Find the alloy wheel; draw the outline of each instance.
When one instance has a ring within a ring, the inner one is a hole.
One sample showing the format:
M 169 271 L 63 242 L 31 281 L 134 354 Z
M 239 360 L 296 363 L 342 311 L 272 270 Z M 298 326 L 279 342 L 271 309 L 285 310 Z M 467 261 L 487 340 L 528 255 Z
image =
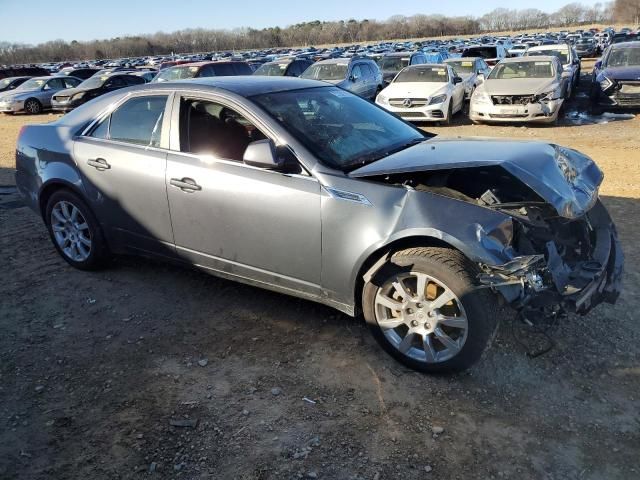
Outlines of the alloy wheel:
M 77 262 L 82 262 L 86 260 L 91 253 L 92 241 L 90 228 L 86 220 L 79 209 L 69 201 L 59 201 L 54 206 L 51 212 L 51 226 L 54 236 L 56 242 L 61 251 L 70 259 Z
M 403 354 L 417 361 L 433 364 L 443 362 L 450 359 L 459 353 L 466 341 L 468 333 L 468 321 L 463 305 L 450 288 L 436 278 L 421 272 L 411 272 L 394 276 L 378 289 L 375 299 L 375 313 L 377 322 L 388 341 Z

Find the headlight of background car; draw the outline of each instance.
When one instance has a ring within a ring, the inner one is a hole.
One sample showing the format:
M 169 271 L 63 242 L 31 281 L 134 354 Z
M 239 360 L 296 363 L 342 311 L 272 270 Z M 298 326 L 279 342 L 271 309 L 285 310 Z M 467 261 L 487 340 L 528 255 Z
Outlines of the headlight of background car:
M 491 99 L 487 93 L 482 91 L 477 90 L 473 93 L 472 97 L 472 101 L 479 103 L 491 103 Z
M 70 101 L 76 101 L 80 100 L 85 96 L 85 92 L 81 92 L 73 95 L 70 99 Z
M 598 79 L 598 82 L 602 91 L 606 91 L 612 87 L 614 82 L 604 75 L 600 75 Z
M 433 105 L 442 103 L 446 101 L 447 97 L 447 95 L 446 94 L 442 94 L 431 98 L 429 105 Z
M 388 101 L 387 97 L 381 94 L 379 94 L 376 98 L 376 100 L 377 102 L 386 104 Z

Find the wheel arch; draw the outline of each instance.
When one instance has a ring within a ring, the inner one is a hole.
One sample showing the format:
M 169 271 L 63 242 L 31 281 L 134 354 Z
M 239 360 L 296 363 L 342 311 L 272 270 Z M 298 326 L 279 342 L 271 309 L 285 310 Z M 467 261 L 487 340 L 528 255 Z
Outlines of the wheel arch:
M 68 190 L 77 195 L 84 200 L 84 195 L 80 188 L 68 181 L 63 179 L 54 179 L 45 183 L 40 190 L 38 198 L 38 204 L 41 215 L 45 222 L 47 221 L 46 216 L 46 209 L 48 201 L 55 192 L 62 190 Z
M 454 244 L 461 245 L 453 237 L 439 238 L 435 236 L 423 234 L 418 235 L 409 235 L 394 239 L 378 247 L 368 254 L 358 269 L 353 283 L 354 285 L 353 297 L 355 314 L 358 315 L 362 313 L 362 296 L 365 280 L 374 274 L 382 265 L 391 253 L 408 248 L 421 247 L 441 247 L 459 251 L 464 255 L 468 257 L 463 250 Z

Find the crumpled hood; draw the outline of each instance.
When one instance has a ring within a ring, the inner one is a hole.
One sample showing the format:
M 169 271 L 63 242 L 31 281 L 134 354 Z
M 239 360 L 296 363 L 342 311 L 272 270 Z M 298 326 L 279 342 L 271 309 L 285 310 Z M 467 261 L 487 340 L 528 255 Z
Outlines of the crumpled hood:
M 351 177 L 361 178 L 389 174 L 488 166 L 499 166 L 521 181 L 556 209 L 559 215 L 568 218 L 574 218 L 582 215 L 592 207 L 597 200 L 599 187 L 603 179 L 603 174 L 596 164 L 588 157 L 574 150 L 542 142 L 505 140 L 486 138 L 453 138 L 447 139 L 433 138 L 350 172 Z
M 485 80 L 481 87 L 490 95 L 529 95 L 545 93 L 556 88 L 555 79 L 517 78 L 519 79 L 493 79 Z
M 607 68 L 600 73 L 603 74 L 607 77 L 613 80 L 633 80 L 640 81 L 640 66 L 631 66 L 627 67 L 611 67 Z
M 428 98 L 439 93 L 443 93 L 448 84 L 445 82 L 397 82 L 391 84 L 382 91 L 381 94 L 389 98 Z

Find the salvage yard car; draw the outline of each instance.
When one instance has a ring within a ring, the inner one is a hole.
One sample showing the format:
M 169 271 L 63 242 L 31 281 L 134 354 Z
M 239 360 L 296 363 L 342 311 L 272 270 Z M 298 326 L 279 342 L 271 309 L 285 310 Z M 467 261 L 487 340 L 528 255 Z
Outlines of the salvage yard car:
M 476 89 L 471 99 L 469 117 L 474 123 L 485 122 L 513 122 L 556 123 L 566 96 L 568 79 L 563 73 L 562 65 L 556 56 L 539 57 L 522 57 L 506 59 L 494 67 L 486 81 Z
M 426 64 L 406 67 L 396 76 L 392 83 L 380 92 L 376 98 L 376 103 L 406 120 L 419 122 L 430 121 L 435 121 L 449 124 L 455 114 L 463 109 L 465 97 L 465 88 L 462 78 L 458 77 L 450 65 L 436 64 Z
M 381 72 L 376 63 L 371 59 L 356 57 L 350 58 L 340 58 L 324 60 L 317 62 L 309 67 L 300 77 L 304 79 L 321 80 L 335 85 L 340 88 L 351 92 L 367 99 L 375 99 L 376 95 L 382 90 L 383 81 Z
M 27 205 L 42 216 L 56 250 L 71 266 L 88 271 L 104 266 L 112 254 L 142 254 L 192 264 L 212 274 L 330 305 L 351 316 L 362 312 L 375 338 L 385 350 L 409 367 L 428 372 L 466 369 L 480 358 L 497 329 L 499 304 L 506 303 L 525 315 L 554 315 L 565 310 L 586 313 L 602 302 L 614 303 L 619 295 L 623 258 L 613 222 L 597 195 L 603 174 L 590 158 L 574 150 L 547 143 L 482 139 L 440 139 L 418 129 L 364 99 L 326 83 L 287 77 L 228 77 L 143 85 L 101 96 L 49 124 L 24 126 L 18 139 L 16 153 L 16 184 Z
M 126 73 L 121 74 L 115 71 L 114 73 L 91 77 L 73 88 L 63 90 L 53 95 L 51 102 L 52 109 L 55 111 L 67 112 L 86 102 L 106 93 L 111 92 L 115 90 L 145 83 L 145 79 L 139 76 Z
M 609 47 L 605 51 L 601 60 L 596 62 L 592 77 L 592 83 L 590 96 L 595 108 L 640 108 L 640 42 L 630 42 L 614 44 Z
M 469 100 L 476 87 L 483 82 L 489 74 L 491 70 L 487 63 L 481 58 L 463 57 L 461 58 L 454 58 L 448 59 L 443 63 L 450 65 L 458 76 L 462 78 L 465 91 L 465 98 Z
M 172 81 L 192 78 L 222 76 L 248 75 L 252 75 L 253 71 L 247 62 L 241 61 L 221 61 L 219 62 L 200 62 L 183 64 L 170 67 L 160 71 L 152 82 L 159 82 Z
M 562 64 L 565 76 L 570 81 L 567 85 L 568 90 L 567 97 L 570 97 L 575 88 L 579 85 L 581 70 L 581 62 L 574 48 L 567 44 L 560 44 L 556 45 L 551 45 L 537 46 L 529 48 L 525 54 L 525 56 L 533 57 L 538 56 L 557 56 Z
M 0 111 L 8 114 L 12 114 L 20 112 L 25 112 L 29 114 L 38 114 L 51 108 L 51 100 L 54 94 L 59 91 L 65 89 L 72 88 L 80 84 L 83 81 L 75 77 L 65 76 L 58 77 L 35 77 L 28 80 L 17 88 L 6 93 L 0 95 Z
M 310 66 L 314 63 L 312 60 L 289 58 L 287 59 L 281 59 L 271 62 L 267 62 L 258 67 L 253 74 L 255 75 L 278 76 L 289 76 L 298 77 Z

